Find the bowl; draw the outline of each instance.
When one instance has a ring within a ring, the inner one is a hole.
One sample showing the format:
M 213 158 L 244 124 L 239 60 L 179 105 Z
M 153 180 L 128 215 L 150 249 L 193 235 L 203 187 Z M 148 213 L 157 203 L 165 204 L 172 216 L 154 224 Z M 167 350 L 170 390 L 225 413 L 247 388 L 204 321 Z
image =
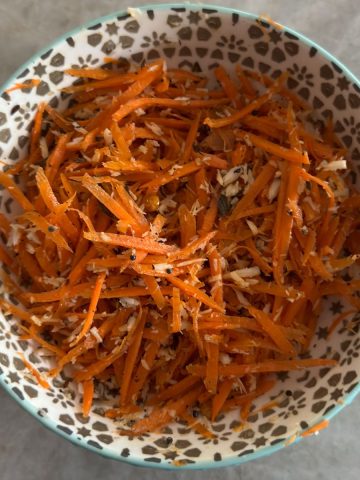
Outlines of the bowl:
M 360 151 L 358 140 L 360 132 L 360 82 L 349 70 L 330 54 L 307 38 L 270 20 L 229 8 L 184 4 L 146 6 L 120 12 L 95 20 L 62 37 L 35 55 L 13 75 L 3 87 L 0 99 L 0 158 L 7 164 L 12 164 L 22 158 L 27 150 L 29 132 L 38 103 L 46 101 L 56 108 L 62 109 L 70 99 L 59 90 L 71 84 L 72 78 L 63 73 L 69 67 L 101 66 L 106 56 L 121 59 L 124 63 L 140 65 L 160 57 L 165 58 L 169 66 L 186 68 L 194 72 L 210 72 L 220 63 L 231 71 L 237 64 L 274 77 L 286 69 L 290 72 L 287 86 L 309 103 L 317 113 L 320 121 L 332 113 L 337 134 L 348 149 L 354 166 L 350 174 L 353 182 L 358 184 Z M 258 405 L 277 398 L 277 407 L 252 412 L 246 425 L 240 425 L 237 413 L 220 416 L 212 426 L 217 438 L 204 439 L 181 423 L 173 423 L 163 431 L 134 438 L 119 435 L 117 422 L 103 416 L 103 403 L 99 400 L 88 418 L 82 417 L 78 389 L 62 375 L 52 380 L 49 390 L 41 388 L 28 372 L 22 360 L 22 354 L 40 371 L 48 371 L 50 364 L 39 353 L 34 344 L 19 339 L 16 317 L 0 314 L 0 380 L 3 387 L 20 405 L 51 430 L 76 444 L 110 458 L 141 466 L 163 468 L 202 469 L 239 464 L 274 452 L 319 430 L 346 405 L 350 403 L 360 390 L 360 313 L 346 319 L 352 323 L 340 325 L 327 342 L 327 328 L 336 316 L 346 308 L 343 298 L 328 297 L 310 351 L 316 357 L 325 356 L 339 361 L 335 368 L 324 368 L 281 374 L 276 386 Z M 5 190 L 0 190 L 0 209 L 11 218 L 17 211 Z M 34 78 L 39 79 L 26 89 L 7 91 L 16 83 L 30 83 Z M 105 392 L 105 404 L 111 400 Z

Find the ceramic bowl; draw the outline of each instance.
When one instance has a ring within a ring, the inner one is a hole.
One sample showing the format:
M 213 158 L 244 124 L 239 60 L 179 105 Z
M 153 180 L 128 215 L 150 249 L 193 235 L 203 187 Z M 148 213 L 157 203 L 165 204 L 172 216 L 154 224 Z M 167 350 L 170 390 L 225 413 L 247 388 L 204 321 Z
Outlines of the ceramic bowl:
M 287 85 L 309 103 L 323 120 L 332 111 L 338 136 L 347 147 L 354 166 L 350 175 L 354 184 L 359 177 L 360 143 L 360 84 L 358 79 L 336 59 L 313 42 L 292 30 L 243 12 L 220 7 L 185 4 L 181 5 L 156 5 L 116 13 L 96 20 L 62 37 L 30 59 L 4 86 L 0 98 L 0 158 L 9 165 L 21 159 L 27 150 L 29 129 L 38 103 L 46 101 L 60 110 L 68 101 L 68 96 L 60 93 L 61 88 L 69 85 L 74 80 L 63 73 L 67 67 L 99 67 L 107 56 L 122 60 L 126 64 L 142 64 L 159 57 L 165 58 L 169 66 L 185 68 L 208 75 L 220 63 L 230 71 L 238 64 L 274 77 L 286 69 L 291 73 Z M 360 389 L 360 314 L 349 317 L 327 341 L 327 327 L 346 307 L 342 298 L 328 298 L 310 350 L 314 357 L 324 356 L 338 360 L 338 366 L 281 374 L 276 387 L 259 404 L 277 398 L 278 407 L 260 412 L 252 412 L 247 425 L 240 426 L 236 412 L 218 418 L 212 426 L 217 438 L 211 440 L 202 438 L 182 424 L 174 423 L 160 433 L 148 434 L 134 439 L 118 435 L 119 423 L 103 416 L 104 408 L 114 402 L 110 391 L 98 391 L 93 411 L 88 418 L 83 418 L 77 388 L 61 375 L 52 381 L 49 391 L 40 387 L 29 374 L 19 356 L 20 351 L 42 372 L 51 366 L 33 344 L 19 340 L 16 319 L 9 315 L 0 315 L 0 383 L 16 401 L 47 427 L 78 445 L 111 458 L 142 466 L 168 468 L 209 468 L 237 464 L 272 453 L 302 438 L 307 430 L 325 419 L 330 419 L 355 397 Z M 3 189 L 0 193 L 0 208 L 9 218 L 15 212 L 12 201 Z M 41 81 L 36 87 L 5 93 L 6 89 L 17 83 L 25 83 L 34 77 Z

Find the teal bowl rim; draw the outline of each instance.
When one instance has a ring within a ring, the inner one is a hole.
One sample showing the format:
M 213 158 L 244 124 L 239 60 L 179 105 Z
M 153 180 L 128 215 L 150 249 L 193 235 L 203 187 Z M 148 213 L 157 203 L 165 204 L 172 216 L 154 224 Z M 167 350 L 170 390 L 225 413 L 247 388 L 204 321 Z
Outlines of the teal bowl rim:
M 228 467 L 238 465 L 267 456 L 280 450 L 287 446 L 297 444 L 303 437 L 300 432 L 293 442 L 291 436 L 275 445 L 264 448 L 256 452 L 247 454 L 241 457 L 235 456 L 219 461 L 206 461 L 178 466 L 168 463 L 152 463 L 132 457 L 125 458 L 110 451 L 105 447 L 101 450 L 88 444 L 85 440 L 79 439 L 73 434 L 69 435 L 56 428 L 56 422 L 49 418 L 39 416 L 36 409 L 30 401 L 21 400 L 5 382 L 0 374 L 0 384 L 9 395 L 26 411 L 41 422 L 43 426 L 76 445 L 96 453 L 104 457 L 123 462 L 140 467 L 153 468 L 169 470 L 206 470 L 212 468 Z M 36 59 L 51 48 L 53 48 L 68 37 L 99 23 L 127 14 L 127 10 L 120 10 L 97 18 L 85 23 L 74 29 L 58 37 L 44 48 L 36 52 L 30 59 L 20 66 L 4 84 L 0 86 L 0 95 L 13 84 L 18 75 L 23 71 Z M 165 3 L 163 4 L 148 4 L 138 7 L 139 11 L 156 10 L 163 10 L 175 8 L 184 8 L 194 10 L 200 10 L 204 8 L 216 10 L 224 14 L 230 14 L 235 13 L 244 18 L 255 21 L 262 16 L 223 6 L 189 3 Z M 303 43 L 310 47 L 315 47 L 324 58 L 340 67 L 346 77 L 360 88 L 360 80 L 342 63 L 325 49 L 304 35 L 291 28 L 281 25 L 283 30 L 298 37 Z M 314 426 L 325 420 L 329 421 L 341 411 L 345 406 L 349 405 L 360 392 L 360 383 L 343 399 L 343 403 L 338 405 L 327 414 L 317 418 L 310 427 Z

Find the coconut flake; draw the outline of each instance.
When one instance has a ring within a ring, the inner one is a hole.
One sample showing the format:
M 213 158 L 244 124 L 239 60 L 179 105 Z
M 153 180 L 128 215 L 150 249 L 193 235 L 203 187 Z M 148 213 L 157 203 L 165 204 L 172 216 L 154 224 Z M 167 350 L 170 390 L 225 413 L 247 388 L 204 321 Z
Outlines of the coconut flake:
M 268 191 L 267 196 L 268 199 L 271 204 L 275 199 L 279 193 L 280 185 L 281 182 L 279 178 L 275 178 L 271 184 Z
M 237 166 L 227 171 L 226 172 L 224 176 L 223 174 L 223 181 L 222 185 L 225 187 L 236 181 L 244 175 L 244 170 L 243 166 Z
M 138 306 L 140 302 L 139 301 L 138 299 L 130 297 L 121 297 L 123 298 L 119 298 L 119 303 L 125 308 L 130 308 Z
M 173 265 L 165 263 L 161 263 L 159 264 L 154 264 L 153 266 L 155 271 L 160 272 L 166 272 L 167 269 L 171 269 L 172 271 Z
M 190 212 L 193 216 L 197 216 L 197 214 L 205 207 L 201 206 L 201 205 L 198 199 L 197 199 L 192 206 Z
M 99 333 L 98 329 L 94 326 L 92 328 L 91 326 L 90 332 L 97 341 L 98 343 L 102 343 L 103 340 L 100 334 Z
M 164 198 L 160 203 L 158 210 L 161 215 L 165 215 L 170 209 L 176 208 L 177 204 L 172 198 L 172 196 L 167 196 L 169 197 Z
M 162 129 L 156 124 L 152 122 L 145 122 L 146 127 L 150 130 L 156 135 L 159 136 L 163 136 L 164 134 Z
M 17 246 L 21 238 L 21 235 L 24 230 L 25 227 L 23 225 L 15 224 L 11 224 L 10 227 L 10 232 L 8 237 L 7 244 L 8 247 L 12 247 Z
M 41 155 L 43 159 L 47 159 L 49 155 L 49 153 L 47 143 L 45 137 L 41 137 L 39 141 L 39 144 Z
M 237 272 L 235 273 L 243 278 L 250 278 L 254 277 L 259 276 L 261 272 L 260 271 L 259 267 L 256 266 L 252 267 L 251 267 L 239 269 L 229 273 L 232 273 Z
M 139 20 L 143 14 L 142 10 L 140 8 L 128 7 L 127 9 L 127 13 L 133 18 L 136 20 Z
M 219 358 L 220 362 L 224 365 L 229 365 L 231 362 L 231 358 L 228 354 L 224 353 L 220 353 Z
M 324 160 L 318 165 L 317 170 L 330 171 L 344 170 L 347 169 L 347 163 L 345 159 L 338 159 L 340 160 L 336 160 L 329 162 L 328 162 Z
M 105 143 L 107 146 L 111 146 L 113 142 L 113 138 L 111 130 L 107 128 L 105 128 L 103 134 L 104 139 Z
M 30 243 L 26 243 L 25 247 L 26 251 L 32 255 L 35 253 L 35 250 L 32 244 Z
M 257 227 L 254 222 L 253 222 L 250 220 L 246 220 L 246 222 L 253 235 L 257 235 L 259 232 L 258 228 Z
M 138 116 L 142 116 L 146 114 L 145 110 L 142 109 L 142 108 L 138 108 L 134 110 L 134 113 Z
M 58 288 L 62 286 L 65 282 L 65 278 L 61 277 L 53 277 L 45 275 L 44 274 L 41 278 L 42 282 L 55 288 Z

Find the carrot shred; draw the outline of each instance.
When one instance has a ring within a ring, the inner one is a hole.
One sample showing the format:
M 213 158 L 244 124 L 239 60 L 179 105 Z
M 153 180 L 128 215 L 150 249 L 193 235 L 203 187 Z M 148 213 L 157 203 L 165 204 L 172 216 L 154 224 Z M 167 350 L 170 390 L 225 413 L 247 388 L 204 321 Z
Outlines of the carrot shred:
M 173 289 L 172 302 L 172 319 L 171 330 L 173 333 L 182 331 L 181 330 L 181 310 L 182 306 L 181 305 L 180 292 L 179 288 L 174 287 Z
M 46 389 L 49 389 L 50 387 L 49 383 L 45 380 L 38 370 L 29 362 L 26 359 L 24 355 L 20 352 L 17 352 L 25 366 L 36 380 L 37 381 L 39 385 Z
M 101 293 L 102 287 L 105 281 L 106 273 L 100 273 L 96 281 L 93 292 L 91 298 L 88 311 L 81 330 L 77 337 L 70 343 L 70 347 L 72 347 L 79 343 L 79 342 L 89 331 L 91 327 L 96 311 L 97 306 Z
M 83 389 L 83 406 L 82 410 L 84 417 L 88 417 L 90 412 L 93 401 L 94 393 L 94 383 L 92 379 L 90 380 L 85 381 L 82 383 Z

